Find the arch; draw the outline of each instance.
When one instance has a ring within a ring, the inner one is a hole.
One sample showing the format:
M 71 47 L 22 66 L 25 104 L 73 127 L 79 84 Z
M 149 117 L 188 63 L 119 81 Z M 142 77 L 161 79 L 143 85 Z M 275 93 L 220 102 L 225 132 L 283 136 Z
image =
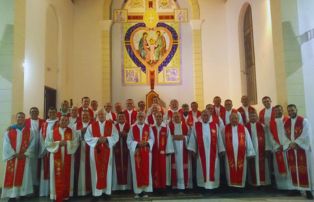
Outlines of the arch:
M 240 60 L 241 70 L 242 94 L 247 95 L 251 104 L 257 104 L 257 95 L 256 72 L 255 60 L 254 39 L 254 33 L 253 26 L 252 9 L 250 3 L 245 3 L 242 7 L 240 12 L 239 23 L 239 34 Z
M 200 9 L 198 0 L 189 0 L 190 6 L 191 4 L 192 12 L 192 19 L 200 19 Z M 111 8 L 112 0 L 104 0 L 103 15 L 103 20 L 107 20 L 111 19 Z
M 200 9 L 198 0 L 189 0 L 190 6 L 191 4 L 192 11 L 192 15 L 191 15 L 193 20 L 198 19 L 200 19 Z
M 103 13 L 103 20 L 110 20 L 111 18 L 111 8 L 112 0 L 104 0 Z

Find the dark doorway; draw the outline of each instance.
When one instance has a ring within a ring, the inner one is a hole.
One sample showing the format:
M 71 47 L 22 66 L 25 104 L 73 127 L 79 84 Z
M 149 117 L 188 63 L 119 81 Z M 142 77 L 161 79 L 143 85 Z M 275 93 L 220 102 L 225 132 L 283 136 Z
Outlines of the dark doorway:
M 56 89 L 55 89 L 45 86 L 44 99 L 44 113 L 46 120 L 48 117 L 48 109 L 51 107 L 56 107 L 57 96 L 57 92 Z

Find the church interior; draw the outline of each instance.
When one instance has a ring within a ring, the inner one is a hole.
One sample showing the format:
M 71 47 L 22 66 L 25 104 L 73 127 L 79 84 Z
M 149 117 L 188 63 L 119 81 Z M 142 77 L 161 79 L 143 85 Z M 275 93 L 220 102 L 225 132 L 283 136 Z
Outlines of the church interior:
M 49 106 L 55 106 L 58 110 L 63 100 L 69 100 L 73 106 L 81 106 L 81 98 L 86 96 L 98 101 L 100 107 L 107 103 L 125 102 L 130 97 L 136 102 L 142 100 L 150 103 L 148 96 L 151 92 L 158 96 L 167 108 L 171 99 L 177 99 L 180 104 L 196 101 L 203 110 L 207 104 L 212 103 L 215 96 L 220 96 L 222 100 L 231 99 L 235 108 L 241 106 L 241 96 L 247 95 L 251 105 L 258 109 L 263 109 L 262 99 L 265 95 L 271 97 L 273 104 L 281 104 L 285 109 L 288 104 L 297 104 L 298 113 L 306 117 L 314 130 L 314 89 L 314 19 L 312 15 L 314 11 L 314 1 L 310 0 L 26 0 L 0 0 L 0 127 L 1 141 L 6 128 L 15 121 L 15 113 L 22 111 L 28 114 L 30 107 L 37 106 L 41 117 L 45 117 Z M 3 169 L 0 169 L 0 181 L 3 182 Z M 0 153 L 2 153 L 2 143 L 0 143 Z

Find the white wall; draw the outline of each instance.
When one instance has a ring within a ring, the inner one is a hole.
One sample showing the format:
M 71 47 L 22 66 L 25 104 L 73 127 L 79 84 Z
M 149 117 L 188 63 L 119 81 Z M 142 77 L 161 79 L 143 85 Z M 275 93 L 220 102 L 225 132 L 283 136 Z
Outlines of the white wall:
M 226 37 L 228 48 L 226 54 L 228 59 L 229 73 L 229 95 L 232 100 L 234 100 L 234 106 L 240 106 L 240 99 L 242 95 L 240 68 L 241 70 L 240 51 L 241 48 L 239 42 L 240 37 L 239 32 L 239 24 L 241 9 L 246 3 L 250 3 L 252 10 L 254 36 L 255 58 L 258 103 L 257 108 L 262 108 L 262 104 L 261 100 L 263 96 L 270 96 L 275 104 L 277 101 L 274 62 L 272 38 L 271 17 L 270 13 L 269 0 L 234 0 L 226 2 L 226 7 L 225 14 L 226 12 L 227 39 Z
M 299 30 L 299 24 L 298 15 L 303 15 L 298 10 L 298 1 L 294 0 L 281 0 L 282 12 L 282 21 L 283 33 L 284 51 L 283 55 L 284 57 L 285 65 L 287 81 L 287 89 L 288 103 L 293 103 L 297 105 L 300 113 L 303 114 L 305 113 L 305 105 L 304 82 L 303 77 L 301 48 L 298 40 Z M 308 3 L 309 1 L 305 1 Z
M 28 0 L 26 7 L 26 40 L 25 45 L 24 80 L 24 111 L 28 111 L 30 107 L 35 106 L 39 107 L 40 111 L 43 112 L 44 104 L 44 86 L 46 83 L 45 73 L 46 61 L 45 53 L 46 47 L 46 39 L 49 35 L 46 36 L 46 25 L 47 11 L 49 6 L 54 7 L 58 20 L 60 33 L 58 36 L 59 51 L 58 72 L 58 81 L 57 85 L 58 97 L 58 104 L 60 100 L 65 99 L 67 94 L 67 90 L 65 87 L 67 83 L 67 69 L 69 66 L 69 53 L 72 49 L 72 38 L 73 4 L 69 1 L 59 0 L 55 1 L 51 0 Z

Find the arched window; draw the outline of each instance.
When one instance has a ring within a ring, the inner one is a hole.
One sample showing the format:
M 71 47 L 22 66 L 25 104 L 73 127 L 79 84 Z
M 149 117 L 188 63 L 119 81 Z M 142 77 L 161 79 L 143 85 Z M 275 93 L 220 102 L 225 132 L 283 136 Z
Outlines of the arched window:
M 243 69 L 245 74 L 246 82 L 247 95 L 251 104 L 257 104 L 257 97 L 256 76 L 255 60 L 254 43 L 253 31 L 252 12 L 251 7 L 252 6 L 248 5 L 245 11 L 244 15 L 243 28 L 244 56 L 245 68 Z

